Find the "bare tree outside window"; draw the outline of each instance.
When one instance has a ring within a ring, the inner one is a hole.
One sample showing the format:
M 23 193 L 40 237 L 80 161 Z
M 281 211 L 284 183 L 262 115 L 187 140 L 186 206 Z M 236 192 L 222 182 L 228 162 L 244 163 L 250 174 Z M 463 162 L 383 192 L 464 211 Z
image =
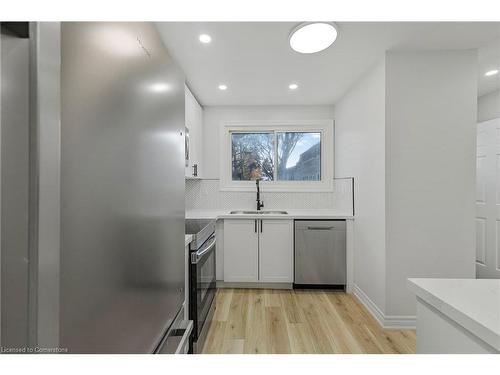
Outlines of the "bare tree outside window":
M 287 174 L 287 162 L 291 154 L 294 150 L 297 143 L 303 136 L 304 133 L 292 132 L 285 133 L 278 133 L 278 179 L 286 179 L 285 177 Z
M 232 170 L 232 181 L 250 181 L 258 178 L 267 181 L 273 181 L 275 177 L 275 160 L 277 165 L 276 180 L 287 181 L 321 181 L 321 133 L 317 132 L 255 132 L 251 133 L 235 132 L 231 134 Z M 275 137 L 278 142 L 275 146 Z
M 247 181 L 259 178 L 265 181 L 272 181 L 274 178 L 274 165 L 273 161 L 274 147 L 274 133 L 231 133 L 232 145 L 232 180 L 242 180 Z
M 277 161 L 278 180 L 293 181 L 321 181 L 321 133 L 305 132 L 281 132 L 277 134 L 277 141 L 278 163 Z

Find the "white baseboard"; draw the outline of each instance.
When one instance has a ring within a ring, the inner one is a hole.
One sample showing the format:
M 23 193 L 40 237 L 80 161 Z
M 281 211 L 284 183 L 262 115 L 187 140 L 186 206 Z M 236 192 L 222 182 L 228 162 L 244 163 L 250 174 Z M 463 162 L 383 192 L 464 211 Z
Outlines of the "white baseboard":
M 407 316 L 385 315 L 375 303 L 368 297 L 364 291 L 355 284 L 353 286 L 353 293 L 356 297 L 361 302 L 380 325 L 385 329 L 416 329 L 416 316 Z
M 293 289 L 293 283 L 287 283 L 279 282 L 275 283 L 267 282 L 225 282 L 222 280 L 216 280 L 216 288 L 240 288 L 247 289 L 245 288 L 255 289 Z

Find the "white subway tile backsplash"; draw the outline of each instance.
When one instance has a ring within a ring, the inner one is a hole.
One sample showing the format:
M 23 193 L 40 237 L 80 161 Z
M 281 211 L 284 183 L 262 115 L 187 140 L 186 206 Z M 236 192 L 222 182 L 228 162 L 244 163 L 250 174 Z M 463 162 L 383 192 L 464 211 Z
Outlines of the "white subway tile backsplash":
M 335 209 L 352 212 L 353 200 L 352 179 L 348 178 L 344 179 L 334 179 L 334 192 L 267 192 L 261 188 L 261 199 L 264 201 L 266 209 Z M 256 192 L 244 192 L 220 191 L 219 179 L 201 179 L 199 180 L 186 180 L 186 209 L 239 209 L 253 209 L 255 206 Z

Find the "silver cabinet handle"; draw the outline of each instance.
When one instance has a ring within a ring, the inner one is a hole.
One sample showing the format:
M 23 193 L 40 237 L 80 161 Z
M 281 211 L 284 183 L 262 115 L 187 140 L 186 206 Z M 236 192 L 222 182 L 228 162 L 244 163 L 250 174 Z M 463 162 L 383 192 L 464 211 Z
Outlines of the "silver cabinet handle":
M 254 232 L 257 233 L 257 221 L 255 218 L 254 223 Z
M 307 227 L 308 230 L 330 230 L 336 228 L 332 226 L 333 227 Z
M 262 234 L 263 230 L 263 220 L 260 220 L 260 231 Z
M 196 264 L 208 253 L 215 247 L 216 243 L 216 239 L 215 235 L 212 235 L 211 239 L 211 243 L 205 248 L 195 253 L 191 254 L 191 262 L 192 264 Z

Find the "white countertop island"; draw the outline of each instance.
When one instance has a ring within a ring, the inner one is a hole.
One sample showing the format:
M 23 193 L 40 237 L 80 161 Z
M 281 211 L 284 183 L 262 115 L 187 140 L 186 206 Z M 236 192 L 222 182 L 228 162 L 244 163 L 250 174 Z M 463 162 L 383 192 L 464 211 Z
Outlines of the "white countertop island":
M 415 279 L 408 279 L 408 288 L 417 295 L 417 353 L 500 353 L 500 280 L 492 279 Z

